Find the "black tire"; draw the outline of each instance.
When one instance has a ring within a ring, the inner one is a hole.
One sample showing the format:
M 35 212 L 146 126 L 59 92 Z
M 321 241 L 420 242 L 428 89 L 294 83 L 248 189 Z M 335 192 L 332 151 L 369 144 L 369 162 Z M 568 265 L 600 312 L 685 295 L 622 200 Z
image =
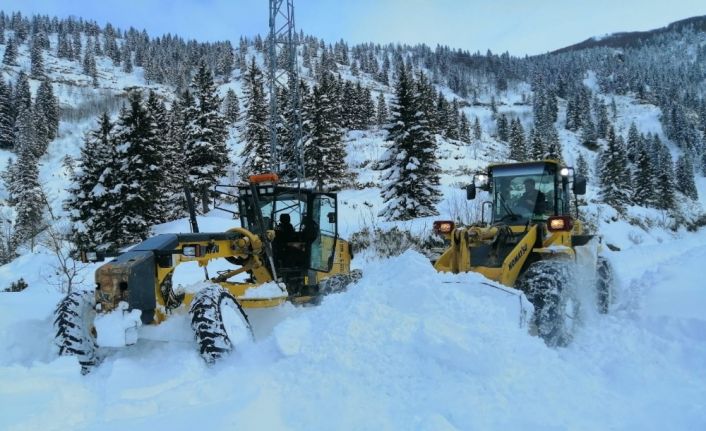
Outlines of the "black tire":
M 569 291 L 569 284 L 571 279 L 570 262 L 555 260 L 541 260 L 531 264 L 517 282 L 516 287 L 524 292 L 534 307 L 533 323 L 539 335 L 549 347 L 560 347 L 568 345 L 573 337 L 573 331 L 576 307 L 577 304 Z
M 613 271 L 608 261 L 603 256 L 599 256 L 597 262 L 596 286 L 597 304 L 598 311 L 603 314 L 608 314 L 612 302 L 613 284 Z
M 212 364 L 217 360 L 230 353 L 236 345 L 248 339 L 252 340 L 252 332 L 248 318 L 241 306 L 233 295 L 219 285 L 211 285 L 199 291 L 196 295 L 190 307 L 191 323 L 199 349 L 200 354 L 207 363 Z
M 346 274 L 335 274 L 323 280 L 319 284 L 319 293 L 322 295 L 326 295 L 345 291 L 349 285 L 356 282 L 362 278 L 362 271 L 358 269 L 355 269 Z
M 93 291 L 76 291 L 67 295 L 58 305 L 55 311 L 54 328 L 54 343 L 58 350 L 58 354 L 64 356 L 76 356 L 82 368 L 82 374 L 87 374 L 98 363 L 97 346 L 95 337 L 93 333 L 93 322 L 95 318 L 95 297 Z

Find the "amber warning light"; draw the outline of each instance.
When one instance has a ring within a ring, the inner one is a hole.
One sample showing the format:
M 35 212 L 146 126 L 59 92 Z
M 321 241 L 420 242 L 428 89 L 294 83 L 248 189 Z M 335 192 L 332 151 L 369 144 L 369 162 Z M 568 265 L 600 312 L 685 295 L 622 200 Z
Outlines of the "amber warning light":
M 433 229 L 434 233 L 439 234 L 447 234 L 453 231 L 455 225 L 453 221 L 434 221 L 433 225 Z
M 256 184 L 275 183 L 279 181 L 278 175 L 274 173 L 263 173 L 265 174 L 250 175 L 249 178 L 250 183 Z
M 557 231 L 570 231 L 573 227 L 573 223 L 571 218 L 566 216 L 558 216 L 556 217 L 550 217 L 548 220 L 548 230 L 552 232 Z

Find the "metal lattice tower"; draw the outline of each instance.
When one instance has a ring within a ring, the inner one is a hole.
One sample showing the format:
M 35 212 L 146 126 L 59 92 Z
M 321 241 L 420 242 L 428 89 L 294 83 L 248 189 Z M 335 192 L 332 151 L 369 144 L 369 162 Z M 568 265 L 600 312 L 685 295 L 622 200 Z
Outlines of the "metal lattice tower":
M 297 37 L 295 28 L 293 0 L 269 0 L 269 11 L 268 66 L 268 77 L 270 105 L 269 131 L 270 135 L 273 171 L 279 173 L 283 171 L 288 172 L 290 177 L 294 176 L 301 185 L 305 177 L 303 158 L 302 134 L 297 53 Z M 287 90 L 289 107 L 289 118 L 284 117 L 285 113 L 279 110 L 277 93 L 279 88 Z M 282 142 L 278 136 L 278 122 L 283 122 L 288 129 L 287 142 Z M 282 154 L 290 156 L 286 161 L 282 159 Z M 280 151 L 285 147 L 290 151 Z

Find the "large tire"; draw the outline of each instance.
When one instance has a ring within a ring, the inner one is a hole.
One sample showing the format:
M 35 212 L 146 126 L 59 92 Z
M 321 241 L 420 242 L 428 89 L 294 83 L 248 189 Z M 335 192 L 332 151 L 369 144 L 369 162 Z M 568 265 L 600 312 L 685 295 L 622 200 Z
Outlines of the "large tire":
M 344 274 L 336 274 L 323 280 L 319 284 L 319 293 L 322 295 L 326 295 L 345 291 L 349 285 L 358 282 L 362 277 L 362 270 L 356 269 Z
M 54 343 L 58 350 L 59 355 L 76 356 L 82 368 L 82 374 L 87 374 L 98 362 L 96 338 L 93 333 L 93 322 L 95 318 L 95 297 L 93 291 L 76 291 L 67 295 L 58 305 L 55 311 L 54 328 L 55 335 Z
M 539 335 L 549 347 L 560 347 L 568 345 L 573 337 L 574 324 L 578 304 L 569 289 L 571 279 L 570 262 L 555 260 L 543 260 L 532 263 L 517 282 L 516 287 L 524 292 L 534 307 L 533 323 Z
M 231 352 L 236 346 L 244 342 L 252 340 L 253 335 L 248 318 L 241 306 L 233 295 L 219 285 L 211 285 L 199 291 L 196 295 L 190 307 L 191 323 L 199 349 L 200 354 L 207 363 L 212 364 L 217 360 Z
M 603 256 L 599 256 L 597 262 L 596 286 L 597 302 L 598 311 L 603 314 L 608 314 L 612 302 L 613 286 L 613 271 L 608 261 Z

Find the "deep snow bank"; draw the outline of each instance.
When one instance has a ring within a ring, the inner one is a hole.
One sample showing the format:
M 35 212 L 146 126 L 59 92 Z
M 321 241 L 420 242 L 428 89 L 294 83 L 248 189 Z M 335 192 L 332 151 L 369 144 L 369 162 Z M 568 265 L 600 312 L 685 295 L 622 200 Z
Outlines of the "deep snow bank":
M 3 407 L 0 429 L 93 429 L 108 430 L 165 428 L 180 429 L 427 429 L 697 429 L 706 425 L 704 406 L 706 383 L 704 337 L 688 339 L 682 331 L 661 332 L 642 317 L 640 301 L 628 301 L 633 284 L 621 291 L 621 300 L 614 316 L 590 316 L 571 348 L 551 350 L 519 324 L 517 298 L 481 284 L 488 282 L 475 274 L 458 275 L 437 274 L 422 255 L 409 252 L 396 258 L 366 263 L 364 278 L 347 292 L 327 297 L 319 307 L 284 307 L 252 314 L 254 325 L 259 326 L 258 340 L 211 368 L 204 365 L 190 340 L 187 316 L 176 316 L 161 327 L 145 328 L 137 345 L 115 352 L 92 374 L 83 378 L 73 358 L 38 358 L 38 362 L 17 359 L 0 361 L 0 403 Z M 49 307 L 34 307 L 35 292 L 0 295 L 0 307 L 16 307 L 12 317 L 2 321 L 1 332 L 17 331 L 14 350 L 36 351 L 46 338 L 36 337 L 25 323 L 50 322 Z M 22 309 L 35 310 L 32 322 L 23 317 Z M 0 356 L 7 358 L 6 346 L 0 346 Z

